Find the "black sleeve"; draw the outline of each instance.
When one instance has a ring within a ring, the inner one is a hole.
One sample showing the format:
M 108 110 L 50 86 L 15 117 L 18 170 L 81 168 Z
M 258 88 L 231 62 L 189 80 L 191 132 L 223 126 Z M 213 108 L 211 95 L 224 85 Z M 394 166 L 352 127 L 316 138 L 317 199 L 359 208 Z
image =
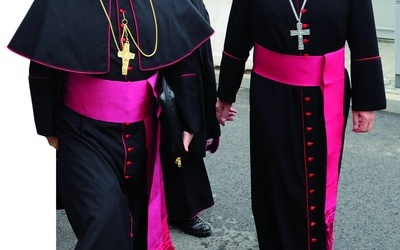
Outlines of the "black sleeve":
M 386 101 L 382 65 L 379 53 L 373 10 L 371 0 L 351 0 L 350 18 L 348 25 L 348 37 L 347 41 L 351 52 L 351 76 L 352 110 L 365 111 L 378 110 L 386 108 Z
M 52 136 L 56 135 L 55 115 L 57 103 L 60 99 L 60 94 L 62 78 L 62 71 L 57 70 L 31 61 L 29 69 L 29 83 L 34 117 L 37 134 L 45 136 Z
M 198 49 L 184 59 L 177 63 L 162 70 L 162 74 L 165 76 L 174 92 L 177 106 L 181 120 L 182 130 L 192 133 L 197 133 L 203 130 L 204 128 L 202 121 L 204 120 L 204 112 L 202 103 L 203 101 L 202 97 L 203 95 L 201 85 L 202 80 L 201 73 L 201 66 L 198 53 Z
M 230 12 L 225 39 L 223 52 L 221 61 L 217 95 L 220 100 L 230 103 L 235 102 L 237 92 L 240 87 L 249 53 L 254 43 L 252 39 L 250 28 L 251 22 L 251 5 L 249 0 L 233 0 Z

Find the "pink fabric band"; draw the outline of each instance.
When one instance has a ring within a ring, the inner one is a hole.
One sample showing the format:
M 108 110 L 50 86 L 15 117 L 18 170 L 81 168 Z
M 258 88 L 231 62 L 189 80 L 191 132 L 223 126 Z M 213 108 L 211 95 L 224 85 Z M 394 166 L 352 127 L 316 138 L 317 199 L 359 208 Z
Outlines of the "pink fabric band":
M 337 51 L 326 54 L 322 56 L 296 56 L 277 53 L 266 49 L 255 43 L 254 50 L 254 72 L 266 78 L 291 85 L 300 86 L 320 86 L 338 82 L 339 81 L 344 80 L 344 70 L 345 60 L 344 55 L 345 49 L 343 48 Z
M 345 63 L 345 48 L 320 56 L 297 56 L 281 54 L 268 50 L 256 44 L 254 48 L 254 72 L 266 78 L 282 83 L 297 86 L 320 86 L 323 94 L 324 102 L 324 113 L 327 143 L 327 162 L 326 185 L 325 219 L 326 227 L 326 234 L 328 250 L 333 248 L 333 226 L 336 207 L 341 153 L 343 145 L 343 137 L 345 120 L 344 109 Z
M 83 115 L 97 120 L 120 123 L 141 121 L 146 117 L 152 114 L 153 105 L 149 105 L 149 98 L 153 96 L 153 90 L 152 86 L 154 86 L 157 78 L 157 74 L 153 75 L 150 79 L 131 82 L 124 82 L 99 79 L 82 74 L 70 73 L 66 83 L 66 89 L 64 97 L 64 104 L 76 112 Z
M 155 88 L 158 73 L 146 80 L 130 82 L 123 82 L 100 79 L 81 74 L 70 73 L 66 83 L 66 89 L 64 97 L 64 104 L 79 114 L 102 121 L 119 123 L 144 121 L 146 133 L 147 163 L 148 212 L 147 241 L 148 249 L 160 250 L 173 249 L 173 244 L 169 233 L 162 171 L 159 151 L 160 139 L 160 127 L 154 116 L 160 114 L 161 109 L 158 106 L 156 112 L 154 110 L 154 99 L 158 97 L 157 89 Z

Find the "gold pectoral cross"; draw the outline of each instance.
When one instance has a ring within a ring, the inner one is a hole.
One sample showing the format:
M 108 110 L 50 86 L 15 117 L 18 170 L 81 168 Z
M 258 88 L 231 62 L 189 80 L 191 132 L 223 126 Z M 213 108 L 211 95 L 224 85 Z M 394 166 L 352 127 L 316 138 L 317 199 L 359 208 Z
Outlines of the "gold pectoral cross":
M 123 50 L 119 51 L 118 51 L 117 55 L 122 61 L 122 75 L 127 75 L 129 63 L 129 60 L 135 58 L 135 54 L 130 52 L 130 46 L 129 42 L 125 42 L 123 45 Z

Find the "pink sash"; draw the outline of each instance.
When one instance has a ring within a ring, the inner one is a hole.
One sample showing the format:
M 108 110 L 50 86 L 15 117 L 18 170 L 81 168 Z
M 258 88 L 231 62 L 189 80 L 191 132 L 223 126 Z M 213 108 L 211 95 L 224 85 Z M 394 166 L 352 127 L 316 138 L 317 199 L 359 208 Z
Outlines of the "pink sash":
M 66 106 L 78 113 L 91 118 L 102 121 L 120 123 L 141 121 L 152 114 L 153 105 L 149 105 L 149 99 L 152 95 L 153 89 L 157 78 L 157 74 L 153 75 L 150 79 L 131 82 L 121 82 L 95 78 L 82 74 L 70 73 L 67 80 L 65 93 L 63 99 Z
M 323 94 L 324 104 L 324 113 L 327 143 L 327 157 L 326 190 L 325 215 L 327 245 L 329 250 L 333 248 L 333 230 L 334 218 L 336 207 L 341 153 L 343 145 L 343 137 L 345 120 L 344 109 L 345 63 L 345 48 L 320 56 L 297 56 L 281 54 L 268 50 L 256 44 L 254 48 L 254 72 L 266 78 L 286 84 L 297 86 L 320 86 Z
M 63 98 L 64 104 L 76 112 L 85 116 L 98 120 L 117 123 L 144 121 L 146 130 L 147 162 L 147 172 L 148 194 L 149 198 L 148 205 L 148 250 L 161 250 L 174 249 L 169 233 L 163 181 L 159 149 L 160 139 L 160 127 L 154 116 L 154 98 L 158 98 L 158 94 L 155 87 L 158 73 L 146 80 L 130 82 L 123 82 L 100 79 L 92 77 L 82 74 L 70 73 L 66 83 L 65 94 Z M 160 107 L 157 107 L 157 118 L 160 113 Z

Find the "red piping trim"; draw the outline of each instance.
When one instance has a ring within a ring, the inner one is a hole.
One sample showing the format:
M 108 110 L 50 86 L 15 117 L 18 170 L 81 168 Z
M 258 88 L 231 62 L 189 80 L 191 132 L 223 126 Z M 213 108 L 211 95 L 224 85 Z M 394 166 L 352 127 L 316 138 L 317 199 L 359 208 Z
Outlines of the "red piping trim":
M 373 56 L 375 57 L 364 58 L 351 60 L 355 62 L 359 61 L 363 61 L 374 60 L 382 58 L 379 56 Z
M 230 54 L 225 51 L 223 51 L 223 55 L 224 54 L 232 58 L 239 60 L 247 60 L 247 58 L 244 59 L 236 57 Z
M 192 77 L 197 75 L 193 73 L 186 73 L 188 74 L 183 74 L 180 76 L 181 78 L 186 77 Z
M 133 224 L 134 224 L 132 215 L 133 214 L 129 213 L 130 221 L 130 237 L 133 238 L 134 237 L 133 230 Z
M 109 71 L 82 71 L 76 70 L 60 67 L 55 66 L 50 64 L 45 63 L 35 59 L 33 59 L 26 55 L 19 53 L 8 47 L 9 50 L 16 54 L 29 60 L 37 63 L 51 68 L 60 70 L 68 72 L 76 73 L 89 74 L 104 74 L 108 72 Z
M 308 169 L 307 162 L 306 158 L 307 158 L 305 143 L 306 143 L 304 130 L 305 132 L 304 112 L 303 92 L 301 88 L 300 90 L 301 100 L 301 105 L 302 113 L 301 118 L 302 116 L 302 123 L 303 131 L 302 129 L 303 137 L 303 148 L 304 160 L 305 180 L 306 188 L 305 186 L 306 200 L 306 207 L 307 227 L 307 235 L 308 235 L 307 239 L 308 249 L 310 249 L 311 248 L 310 243 L 310 236 L 309 219 L 310 221 L 309 214 L 309 196 L 308 191 L 309 187 L 308 180 Z
M 122 126 L 121 140 L 123 145 L 124 155 L 124 160 L 123 165 L 124 177 L 126 173 L 127 164 L 126 166 L 127 159 L 127 155 L 126 146 L 124 134 L 124 123 Z
M 144 71 L 157 70 L 164 67 L 172 65 L 181 60 L 185 58 L 191 54 L 202 45 L 203 45 L 203 43 L 209 39 L 215 32 L 211 32 L 213 33 L 211 35 L 207 37 L 190 51 L 185 55 L 184 55 L 176 60 L 169 63 L 168 63 L 151 68 L 143 68 L 141 62 L 141 60 L 139 60 L 139 65 L 140 69 Z M 140 52 L 139 55 L 137 56 L 140 56 Z

